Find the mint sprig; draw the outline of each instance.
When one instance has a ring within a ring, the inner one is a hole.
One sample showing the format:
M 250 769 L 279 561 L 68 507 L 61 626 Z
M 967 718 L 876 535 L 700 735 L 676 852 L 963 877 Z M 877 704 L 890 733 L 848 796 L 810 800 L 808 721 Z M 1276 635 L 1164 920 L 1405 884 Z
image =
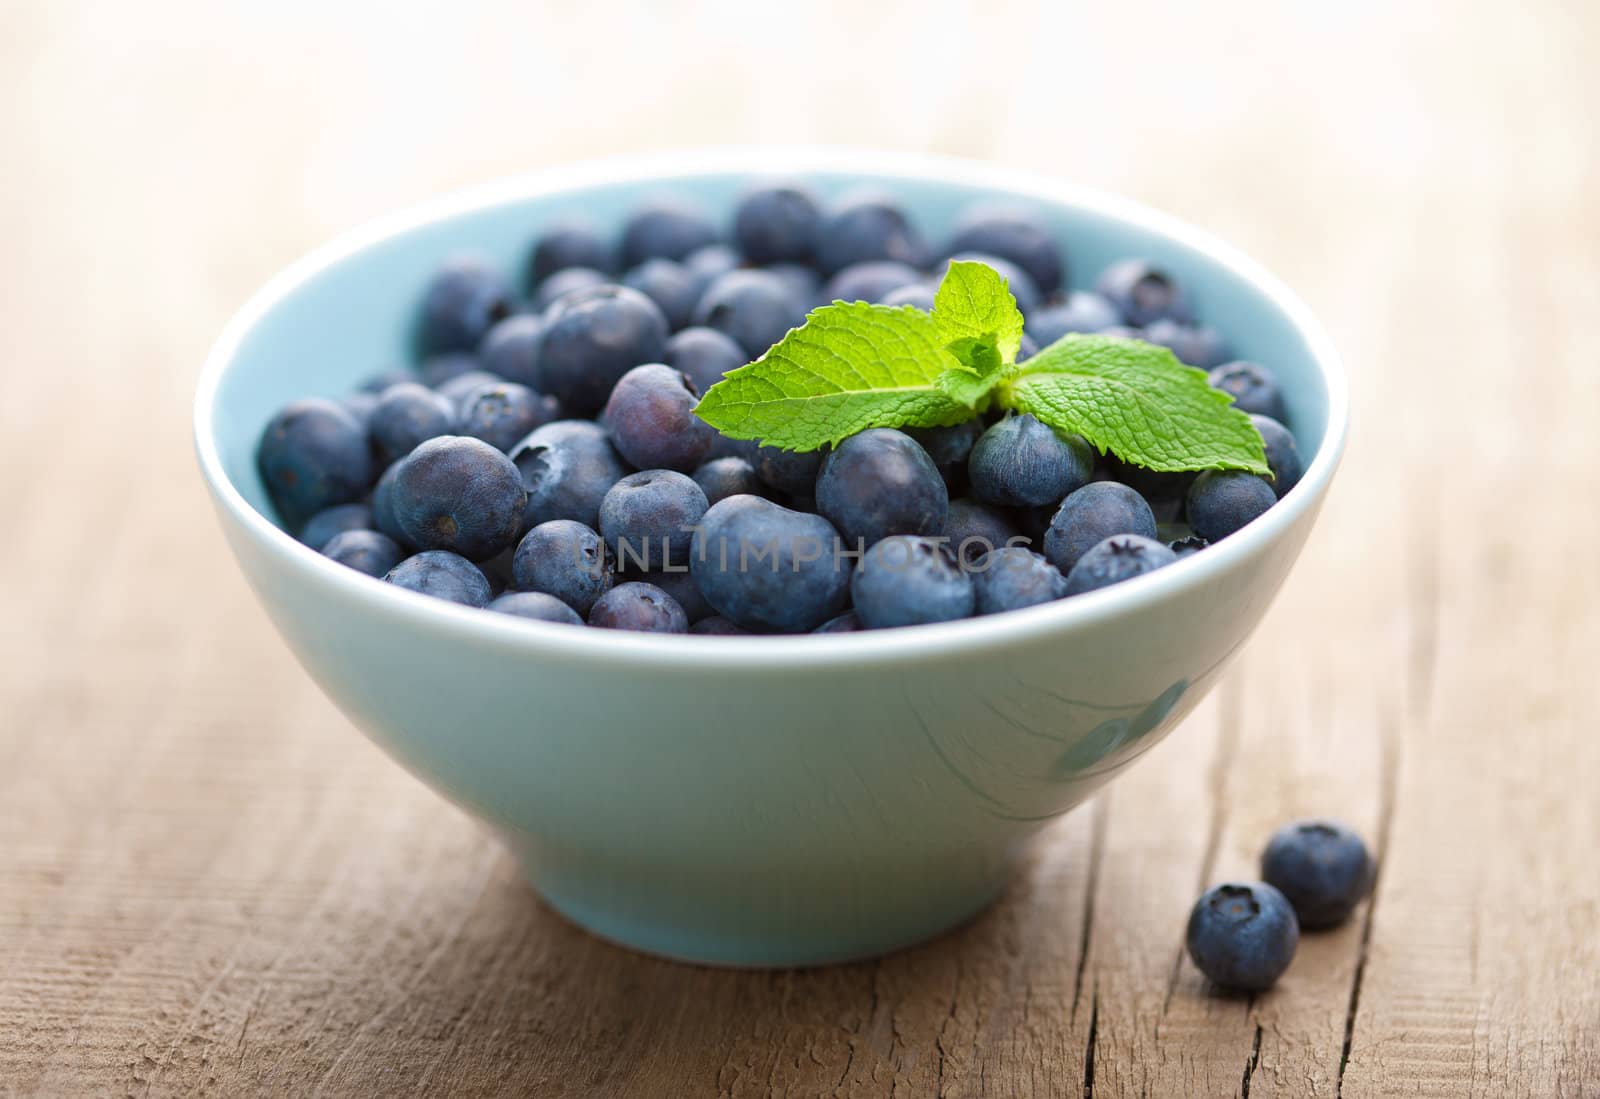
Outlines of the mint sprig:
M 1124 461 L 1158 471 L 1236 469 L 1268 475 L 1261 434 L 1226 393 L 1209 385 L 1204 372 L 1182 365 L 1169 349 L 1131 339 L 1069 334 L 1020 365 L 1016 361 L 1024 322 L 1004 279 L 982 263 L 952 262 L 935 296 L 933 312 L 841 301 L 819 308 L 756 361 L 734 371 L 708 390 L 695 412 L 727 436 L 791 450 L 812 451 L 871 427 L 930 427 L 961 423 L 994 405 L 1030 414 L 1052 427 L 1081 436 Z

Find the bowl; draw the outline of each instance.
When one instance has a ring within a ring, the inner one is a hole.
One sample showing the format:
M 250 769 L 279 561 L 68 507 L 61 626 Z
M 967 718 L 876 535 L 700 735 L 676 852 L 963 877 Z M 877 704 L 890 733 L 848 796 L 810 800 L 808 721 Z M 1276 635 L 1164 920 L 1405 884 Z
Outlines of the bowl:
M 965 161 L 844 151 L 754 149 L 684 153 L 566 167 L 441 199 L 343 236 L 274 277 L 225 328 L 202 373 L 194 414 L 199 462 L 229 543 L 260 602 L 310 676 L 361 730 L 410 771 L 499 834 L 547 903 L 596 935 L 646 952 L 703 963 L 785 967 L 860 958 L 908 946 L 971 919 L 1003 890 L 1033 837 L 1156 744 L 1214 685 L 1267 609 L 1310 532 L 1347 435 L 1346 383 L 1331 344 L 1300 301 L 1255 263 L 1195 229 L 1130 202 L 1047 179 Z M 1302 481 L 1265 515 L 1216 546 L 1130 583 L 1026 610 L 961 622 L 855 634 L 761 638 L 630 634 L 532 622 L 455 606 L 364 577 L 301 545 L 276 525 L 252 459 L 259 432 L 278 407 L 299 396 L 347 394 L 364 375 L 410 356 L 411 314 L 430 271 L 450 252 L 477 249 L 517 272 L 541 223 L 575 211 L 614 227 L 637 201 L 670 190 L 725 211 L 754 176 L 800 177 L 828 196 L 866 184 L 895 191 L 932 240 L 973 200 L 1012 199 L 1040 209 L 1065 245 L 1075 287 L 1116 257 L 1146 255 L 1169 267 L 1191 287 L 1203 320 L 1220 328 L 1239 356 L 1269 363 L 1278 372 L 1307 467 Z

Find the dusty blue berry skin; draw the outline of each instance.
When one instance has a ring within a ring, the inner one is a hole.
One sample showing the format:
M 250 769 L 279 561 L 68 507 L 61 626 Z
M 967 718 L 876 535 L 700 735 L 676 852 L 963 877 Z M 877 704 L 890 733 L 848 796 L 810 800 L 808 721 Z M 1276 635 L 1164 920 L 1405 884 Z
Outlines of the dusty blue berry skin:
M 486 335 L 478 350 L 478 358 L 482 369 L 507 381 L 537 389 L 538 380 L 537 357 L 542 324 L 538 315 L 522 313 L 511 316 L 495 325 Z
M 1119 311 L 1109 300 L 1094 292 L 1074 291 L 1060 304 L 1042 306 L 1028 315 L 1025 329 L 1040 347 L 1047 347 L 1069 333 L 1093 334 L 1121 325 L 1122 319 Z
M 1157 534 L 1155 517 L 1149 505 L 1137 491 L 1118 482 L 1102 481 L 1088 484 L 1068 495 L 1052 519 L 1043 539 L 1043 554 L 1062 572 L 1069 573 L 1083 556 L 1112 535 L 1134 535 L 1153 540 Z
M 794 297 L 782 279 L 765 271 L 740 269 L 721 276 L 708 287 L 696 307 L 693 317 L 694 325 L 713 328 L 726 334 L 740 346 L 750 361 L 764 353 L 790 330 L 802 324 L 805 318 L 805 305 Z
M 968 462 L 972 494 L 978 501 L 996 506 L 1023 507 L 1043 506 L 1055 503 L 1087 483 L 1093 471 L 1093 451 L 1081 437 L 1059 434 L 1027 413 L 1006 417 L 986 430 L 973 446 Z
M 475 350 L 491 326 L 513 313 L 513 299 L 510 286 L 496 267 L 478 256 L 459 256 L 446 262 L 433 277 L 425 290 L 421 307 L 419 337 L 424 354 Z
M 1211 542 L 1217 542 L 1238 530 L 1270 509 L 1277 499 L 1271 483 L 1261 477 L 1241 471 L 1208 470 L 1198 476 L 1189 490 L 1186 505 L 1188 522 L 1195 533 Z
M 825 455 L 825 451 L 785 451 L 777 447 L 759 446 L 750 449 L 758 475 L 769 487 L 796 497 L 808 497 L 814 493 L 817 478 Z
M 921 271 L 901 262 L 889 261 L 866 261 L 844 268 L 828 280 L 821 290 L 821 298 L 827 302 L 840 301 L 851 302 L 862 301 L 875 303 L 882 302 L 895 291 L 923 283 L 924 276 Z
M 1166 545 L 1151 538 L 1130 534 L 1119 534 L 1108 537 L 1085 552 L 1067 574 L 1065 595 L 1076 595 L 1106 587 L 1155 570 L 1177 560 L 1176 553 Z
M 1061 287 L 1064 275 L 1063 250 L 1046 224 L 1038 216 L 1027 210 L 986 206 L 975 209 L 963 217 L 946 249 L 948 256 L 966 252 L 986 253 L 1001 258 L 1022 269 L 1042 294 L 1051 294 Z
M 810 632 L 817 634 L 859 632 L 866 628 L 862 623 L 859 616 L 855 611 L 851 610 L 829 620 Z
M 664 197 L 637 209 L 625 223 L 621 240 L 621 259 L 624 267 L 634 267 L 648 259 L 657 258 L 680 260 L 697 249 L 717 242 L 719 235 L 716 228 L 703 212 L 694 206 L 674 198 Z
M 851 590 L 854 606 L 863 624 L 870 629 L 888 628 L 962 619 L 973 615 L 977 603 L 972 576 L 962 568 L 951 548 L 938 539 L 909 536 L 893 536 L 879 541 L 867 551 L 852 579 Z
M 553 596 L 539 592 L 511 591 L 499 595 L 488 604 L 488 609 L 494 612 L 534 620 L 583 626 L 584 621 L 574 609 Z
M 866 430 L 843 440 L 824 460 L 816 481 L 815 496 L 818 512 L 832 523 L 849 546 L 863 548 L 891 535 L 935 535 L 943 530 L 949 506 L 947 486 L 926 450 L 912 438 L 897 430 L 882 428 Z
M 737 206 L 734 219 L 734 237 L 741 251 L 753 264 L 806 263 L 813 256 L 822 213 L 817 201 L 810 191 L 798 185 L 787 184 L 760 188 L 747 193 Z
M 408 382 L 391 387 L 381 395 L 369 421 L 369 429 L 376 454 L 381 462 L 390 463 L 409 454 L 415 447 L 425 440 L 454 432 L 456 424 L 455 410 L 451 401 L 419 384 Z
M 1001 257 L 978 252 L 962 252 L 951 257 L 951 261 L 974 262 L 988 266 L 1005 280 L 1018 308 L 1026 315 L 1039 307 L 1043 296 L 1031 277 L 1023 268 Z M 942 268 L 940 273 L 941 279 L 944 273 Z
M 1334 927 L 1345 921 L 1373 887 L 1377 867 L 1362 839 L 1352 830 L 1332 820 L 1302 820 L 1285 825 L 1274 833 L 1261 856 L 1261 877 L 1285 896 L 1295 911 L 1301 929 L 1316 930 Z
M 696 326 L 682 329 L 667 340 L 662 362 L 687 376 L 697 392 L 703 395 L 713 385 L 720 381 L 726 373 L 748 363 L 751 359 L 732 338 L 713 328 Z
M 628 462 L 640 469 L 667 469 L 682 472 L 694 470 L 704 459 L 717 433 L 714 428 L 693 413 L 700 396 L 686 375 L 661 363 L 637 366 L 621 378 L 609 397 L 602 420 L 611 434 L 614 446 Z
M 909 305 L 925 312 L 931 312 L 934 307 L 935 291 L 932 286 L 921 282 L 902 286 L 879 299 L 882 304 L 893 307 Z
M 555 410 L 547 399 L 528 387 L 508 382 L 495 382 L 477 386 L 461 400 L 457 430 L 459 434 L 479 439 L 506 453 L 536 428 L 554 420 Z
M 715 616 L 716 612 L 698 589 L 686 562 L 683 566 L 667 571 L 652 572 L 643 578 L 658 587 L 674 599 L 683 610 L 691 626 L 702 619 Z
M 1011 544 L 1021 544 L 1022 534 L 1011 514 L 966 498 L 951 500 L 943 534 L 961 562 L 970 569 L 985 554 Z
M 403 548 L 408 550 L 415 549 L 400 527 L 393 505 L 393 485 L 404 459 L 388 466 L 380 476 L 373 489 L 371 501 L 373 528 L 384 534 Z
M 707 510 L 694 537 L 689 561 L 696 586 L 716 612 L 745 628 L 758 632 L 806 633 L 844 611 L 848 599 L 852 560 L 838 556 L 838 532 L 821 516 L 794 511 L 756 496 L 733 496 Z
M 357 392 L 375 397 L 394 384 L 419 380 L 419 375 L 407 369 L 392 368 L 377 372 L 364 380 L 358 387 Z
M 634 581 L 618 585 L 599 599 L 589 613 L 588 622 L 593 627 L 659 633 L 688 633 L 689 625 L 685 611 L 673 598 L 655 584 Z
M 561 420 L 540 427 L 515 446 L 510 455 L 529 495 L 523 521 L 524 530 L 555 519 L 570 519 L 597 529 L 600 503 L 611 486 L 628 472 L 627 466 L 615 450 L 605 430 L 590 420 Z
M 1270 369 L 1252 362 L 1237 360 L 1216 367 L 1209 372 L 1208 379 L 1211 385 L 1234 396 L 1236 408 L 1247 413 L 1267 416 L 1286 424 L 1288 418 L 1287 409 L 1275 375 Z
M 981 420 L 976 418 L 953 425 L 940 427 L 907 429 L 906 433 L 924 447 L 935 465 L 948 480 L 952 470 L 959 469 L 964 473 L 972 449 L 985 428 Z
M 463 400 L 481 386 L 501 383 L 505 380 L 483 370 L 475 370 L 452 378 L 438 386 L 434 392 L 448 401 L 458 414 Z
M 1252 414 L 1250 418 L 1263 438 L 1267 463 L 1273 474 L 1272 486 L 1276 495 L 1280 499 L 1298 483 L 1303 474 L 1303 464 L 1293 435 L 1281 422 L 1260 414 Z
M 454 352 L 432 356 L 423 361 L 417 376 L 403 378 L 399 381 L 415 382 L 419 380 L 428 388 L 435 389 L 461 376 L 482 372 L 482 366 L 475 354 L 463 352 Z
M 599 531 L 617 559 L 619 568 L 646 571 L 686 565 L 695 527 L 708 510 L 706 496 L 697 483 L 684 474 L 668 470 L 654 469 L 628 475 L 615 483 L 606 493 L 599 508 Z
M 327 542 L 321 549 L 324 556 L 371 577 L 381 579 L 400 563 L 405 554 L 401 547 L 388 537 L 374 530 L 360 529 L 343 531 Z
M 402 588 L 467 606 L 485 608 L 493 597 L 490 583 L 480 568 L 465 558 L 448 550 L 428 550 L 406 559 L 393 568 L 384 579 Z
M 530 285 L 536 286 L 558 271 L 575 267 L 585 267 L 607 272 L 614 269 L 613 251 L 605 236 L 591 224 L 579 219 L 567 219 L 550 226 L 539 237 L 530 255 L 528 272 Z
M 562 300 L 547 313 L 539 351 L 540 392 L 556 397 L 569 415 L 591 416 L 600 411 L 618 380 L 632 367 L 661 360 L 668 333 L 667 323 L 659 308 L 646 296 L 628 287 L 602 286 Z
M 613 586 L 615 581 L 614 559 L 598 533 L 586 525 L 570 520 L 553 520 L 534 527 L 519 541 L 512 559 L 512 582 L 518 590 L 546 593 L 560 599 L 581 615 L 587 615 L 596 600 Z
M 1271 987 L 1289 966 L 1299 942 L 1299 926 L 1288 900 L 1273 886 L 1260 882 L 1220 884 L 1205 893 L 1196 903 L 1187 922 L 1186 941 L 1187 951 L 1198 969 L 1217 986 L 1240 991 L 1262 991 Z
M 358 501 L 371 483 L 373 468 L 367 431 L 348 411 L 333 401 L 315 398 L 291 402 L 268 422 L 257 445 L 257 467 L 264 484 L 285 525 L 296 530 L 312 516 L 330 506 Z
M 738 625 L 725 617 L 718 615 L 713 615 L 692 623 L 688 632 L 692 634 L 719 636 L 750 636 L 753 632 Z
M 709 504 L 713 505 L 731 496 L 738 495 L 766 495 L 767 487 L 750 463 L 743 458 L 730 456 L 711 460 L 695 470 L 692 477 L 705 493 Z
M 971 569 L 976 598 L 976 614 L 985 615 L 1037 605 L 1063 598 L 1066 594 L 1066 578 L 1042 556 L 1021 546 L 998 548 L 975 562 Z
M 702 246 L 691 252 L 680 261 L 685 269 L 694 279 L 700 294 L 718 277 L 742 266 L 743 258 L 739 252 L 725 244 L 715 243 Z
M 333 506 L 320 511 L 306 522 L 297 536 L 299 541 L 313 549 L 320 550 L 336 535 L 353 530 L 373 529 L 372 509 L 366 503 L 353 503 Z
M 1192 318 L 1186 294 L 1175 278 L 1146 259 L 1132 258 L 1114 263 L 1103 271 L 1096 281 L 1095 290 L 1118 308 L 1126 325 L 1139 329 L 1163 318 L 1188 324 Z
M 822 276 L 814 267 L 797 264 L 775 264 L 764 269 L 770 274 L 781 279 L 789 289 L 794 299 L 806 305 L 808 309 L 822 303 L 821 296 Z
M 1209 370 L 1226 360 L 1226 347 L 1220 334 L 1216 329 L 1201 325 L 1188 325 L 1163 318 L 1144 327 L 1142 338 L 1147 342 L 1164 346 L 1171 350 L 1181 362 L 1194 367 Z
M 817 264 L 824 273 L 830 276 L 855 263 L 876 260 L 892 260 L 918 267 L 926 266 L 929 250 L 895 199 L 880 192 L 861 191 L 844 196 L 827 210 L 818 229 L 816 254 Z
M 473 560 L 485 560 L 512 546 L 522 522 L 528 496 L 516 466 L 504 454 L 481 440 L 458 436 L 442 436 L 419 445 L 401 465 L 391 489 L 394 515 L 410 543 L 425 549 L 449 550 Z
M 612 284 L 611 276 L 597 269 L 585 267 L 573 267 L 557 272 L 541 283 L 532 295 L 530 303 L 535 312 L 541 314 L 547 312 L 556 304 L 574 295 Z
M 683 266 L 675 261 L 657 258 L 645 261 L 624 274 L 622 283 L 646 295 L 660 308 L 671 330 L 676 331 L 687 325 L 704 288 L 696 277 Z

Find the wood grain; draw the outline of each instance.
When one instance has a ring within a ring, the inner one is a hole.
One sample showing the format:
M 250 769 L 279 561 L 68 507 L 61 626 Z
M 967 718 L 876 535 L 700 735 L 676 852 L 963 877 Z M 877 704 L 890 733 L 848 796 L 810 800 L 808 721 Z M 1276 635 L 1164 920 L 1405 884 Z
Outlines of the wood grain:
M 1287 1095 L 1600 1095 L 1600 800 L 1592 702 L 1600 631 L 1593 318 L 1600 314 L 1600 163 L 1593 123 L 1593 5 L 1121 5 L 859 6 L 338 6 L 0 4 L 0 243 L 0 393 L 0 592 L 0 1095 Z M 187 403 L 203 352 L 230 310 L 275 269 L 336 230 L 449 187 L 576 157 L 667 145 L 777 139 L 882 145 L 975 155 L 1129 192 L 1233 238 L 1297 287 L 1332 328 L 1354 376 L 1356 437 L 1313 544 L 1237 669 L 1191 720 L 1095 802 L 1047 833 L 1029 870 L 997 908 L 945 940 L 869 964 L 803 972 L 729 973 L 660 963 L 597 943 L 540 906 L 493 843 L 357 737 L 295 666 L 236 576 L 191 468 Z M 1182 918 L 1204 883 L 1250 872 L 1263 839 L 1283 819 L 1318 812 L 1347 818 L 1384 853 L 1377 896 L 1343 929 L 1307 938 L 1283 983 L 1253 1000 L 1215 996 L 1181 954 Z

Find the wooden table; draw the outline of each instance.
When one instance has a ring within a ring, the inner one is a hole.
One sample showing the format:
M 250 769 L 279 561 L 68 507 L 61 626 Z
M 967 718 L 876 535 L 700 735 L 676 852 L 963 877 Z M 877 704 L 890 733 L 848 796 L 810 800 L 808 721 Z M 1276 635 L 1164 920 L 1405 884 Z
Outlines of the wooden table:
M 1600 654 L 1600 220 L 1594 4 L 1093 5 L 894 6 L 650 8 L 511 4 L 471 15 L 385 4 L 218 6 L 12 3 L 0 7 L 0 244 L 0 485 L 0 1094 L 1072 1095 L 1600 1095 L 1600 733 L 1593 718 Z M 1348 460 L 1303 562 L 1237 668 L 1199 713 L 1101 797 L 1054 828 L 1006 900 L 963 932 L 877 963 L 805 972 L 739 973 L 680 967 L 602 946 L 541 907 L 494 843 L 356 735 L 293 663 L 238 578 L 191 467 L 188 400 L 202 355 L 227 314 L 267 275 L 335 230 L 458 184 L 586 155 L 673 144 L 774 139 L 878 144 L 976 155 L 1124 190 L 1229 236 L 1296 285 L 1333 330 L 1353 373 L 1356 427 Z M 1245 873 L 1277 822 L 1319 812 L 1348 819 L 1383 853 L 1377 897 L 1344 929 L 1308 937 L 1281 985 L 1254 1000 L 1211 995 L 1180 949 L 1185 911 L 1206 882 Z

